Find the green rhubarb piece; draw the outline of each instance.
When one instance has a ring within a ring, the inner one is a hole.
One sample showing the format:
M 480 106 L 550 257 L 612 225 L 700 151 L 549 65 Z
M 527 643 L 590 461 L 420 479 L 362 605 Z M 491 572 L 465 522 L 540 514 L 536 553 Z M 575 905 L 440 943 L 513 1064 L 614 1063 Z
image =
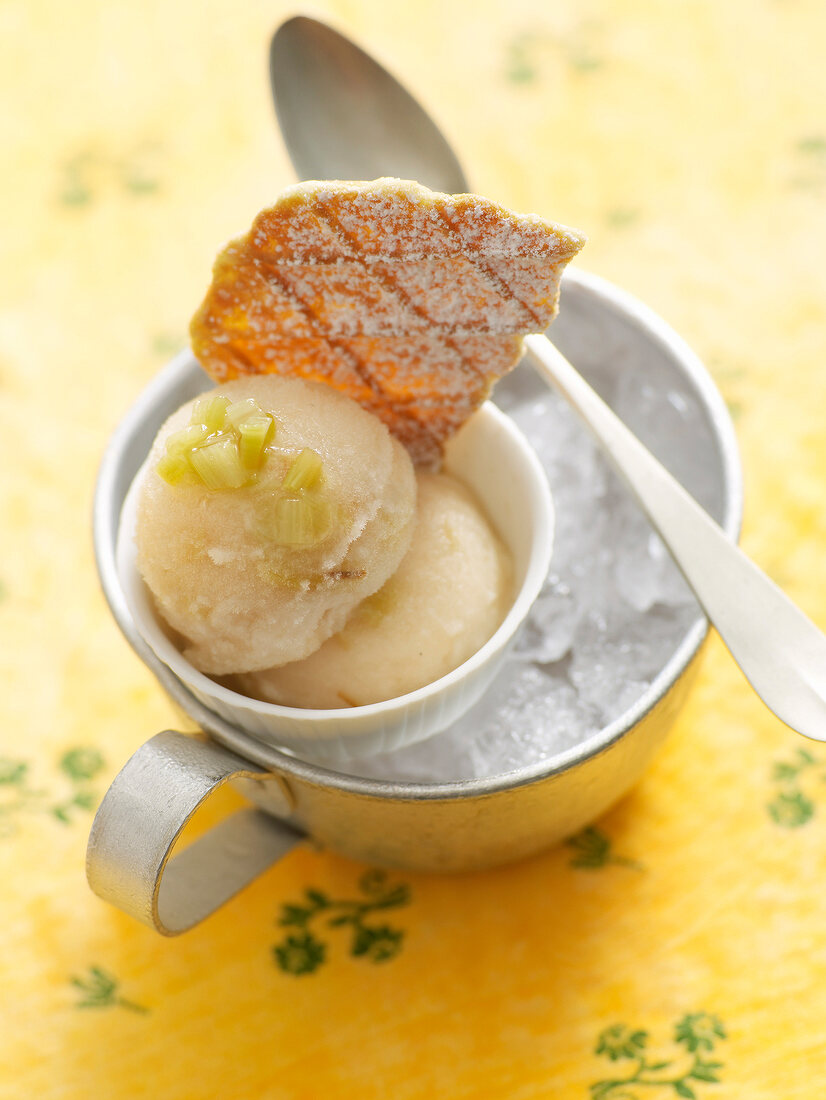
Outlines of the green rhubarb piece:
M 189 456 L 189 462 L 206 487 L 210 489 L 224 489 L 239 488 L 247 482 L 249 474 L 242 464 L 235 439 L 228 435 L 219 437 L 192 451 Z
M 281 497 L 276 501 L 274 514 L 270 530 L 271 536 L 276 543 L 287 547 L 309 547 L 321 541 L 329 532 L 331 524 L 331 515 L 329 503 L 324 497 L 302 495 L 293 497 Z
M 212 394 L 199 398 L 194 405 L 190 423 L 194 425 L 204 424 L 210 433 L 223 431 L 226 424 L 227 410 L 231 403 L 230 399 L 225 396 Z
M 275 434 L 275 423 L 271 416 L 266 414 L 259 416 L 249 416 L 238 424 L 237 429 L 239 436 L 239 447 L 241 462 L 248 469 L 256 469 L 261 465 L 265 448 Z
M 233 402 L 227 407 L 226 414 L 227 421 L 237 430 L 242 422 L 249 417 L 261 417 L 267 415 L 254 398 L 248 398 L 239 401 Z
M 168 455 L 177 454 L 185 454 L 206 442 L 209 432 L 205 424 L 190 424 L 190 425 L 169 435 L 166 441 L 166 450 Z
M 176 450 L 166 454 L 158 461 L 156 468 L 158 475 L 169 484 L 174 486 L 183 483 L 191 473 L 191 468 L 185 452 Z
M 321 483 L 323 471 L 323 464 L 321 456 L 314 450 L 305 447 L 299 454 L 292 463 L 283 480 L 281 488 L 286 491 L 291 492 L 316 488 Z

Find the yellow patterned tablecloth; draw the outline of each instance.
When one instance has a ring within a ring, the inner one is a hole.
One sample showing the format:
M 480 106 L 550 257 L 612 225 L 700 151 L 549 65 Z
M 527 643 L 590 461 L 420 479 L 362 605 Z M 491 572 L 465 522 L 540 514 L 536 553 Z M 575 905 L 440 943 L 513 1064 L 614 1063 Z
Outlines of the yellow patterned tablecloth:
M 0 288 L 0 655 L 3 709 L 0 740 L 0 1097 L 294 1100 L 395 1097 L 815 1100 L 826 1088 L 826 749 L 790 734 L 757 703 L 720 644 L 712 644 L 700 684 L 664 749 L 632 795 L 572 843 L 505 870 L 450 879 L 397 873 L 364 881 L 368 868 L 311 849 L 297 851 L 194 933 L 167 942 L 96 900 L 84 885 L 84 848 L 93 810 L 112 776 L 142 740 L 176 721 L 154 681 L 122 640 L 98 590 L 90 544 L 90 503 L 96 467 L 108 434 L 138 392 L 183 340 L 217 248 L 292 179 L 267 94 L 268 35 L 290 10 L 282 0 L 74 0 L 0 0 L 0 146 L 3 150 Z M 820 0 L 534 0 L 386 3 L 375 0 L 322 0 L 314 7 L 387 61 L 441 118 L 479 189 L 519 210 L 535 210 L 589 232 L 582 265 L 630 289 L 664 315 L 706 360 L 735 416 L 746 473 L 745 549 L 826 627 L 826 115 L 826 10 Z M 385 892 L 386 908 L 360 907 L 360 926 L 330 927 L 326 917 L 368 897 L 367 887 Z

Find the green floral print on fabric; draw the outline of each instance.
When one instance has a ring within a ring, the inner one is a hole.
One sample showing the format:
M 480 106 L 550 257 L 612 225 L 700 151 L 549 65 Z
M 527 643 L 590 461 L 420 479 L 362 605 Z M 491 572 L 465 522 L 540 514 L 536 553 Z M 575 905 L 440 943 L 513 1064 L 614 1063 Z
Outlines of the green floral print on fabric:
M 406 884 L 389 884 L 385 872 L 374 869 L 364 874 L 358 883 L 362 898 L 352 899 L 335 899 L 319 889 L 307 888 L 302 903 L 283 905 L 278 924 L 289 931 L 283 940 L 272 948 L 274 960 L 283 972 L 296 976 L 314 973 L 327 959 L 327 944 L 321 933 L 334 929 L 347 929 L 349 933 L 349 948 L 351 956 L 364 959 L 377 964 L 390 960 L 398 954 L 402 947 L 404 932 L 383 923 L 375 923 L 371 916 L 380 911 L 399 907 L 410 903 L 410 891 Z
M 798 828 L 809 822 L 816 814 L 816 799 L 819 789 L 826 780 L 826 763 L 804 748 L 797 748 L 792 760 L 776 762 L 773 768 L 772 777 L 775 784 L 775 797 L 767 806 L 768 814 L 775 824 L 784 828 Z
M 64 753 L 57 762 L 57 780 L 53 779 L 48 790 L 31 784 L 31 763 L 16 758 L 0 756 L 0 839 L 18 833 L 21 818 L 31 813 L 47 813 L 62 824 L 67 825 L 73 821 L 78 811 L 90 812 L 98 802 L 98 794 L 91 783 L 104 766 L 104 758 L 97 749 L 90 747 L 76 747 Z
M 111 192 L 140 197 L 155 194 L 160 188 L 159 163 L 162 148 L 156 143 L 146 142 L 135 146 L 121 157 L 92 147 L 79 150 L 62 162 L 59 171 L 60 181 L 56 197 L 62 206 L 72 208 L 81 208 L 90 206 L 105 193 Z
M 706 1084 L 719 1083 L 723 1063 L 707 1057 L 719 1042 L 727 1038 L 724 1026 L 718 1017 L 702 1011 L 686 1015 L 675 1024 L 672 1043 L 678 1048 L 673 1057 L 666 1060 L 649 1060 L 646 1051 L 650 1037 L 649 1032 L 619 1024 L 606 1028 L 598 1038 L 594 1053 L 612 1062 L 629 1061 L 634 1064 L 625 1074 L 599 1080 L 590 1086 L 590 1100 L 637 1100 L 644 1095 L 652 1098 L 669 1096 L 692 1100 L 698 1097 L 698 1089 Z
M 79 993 L 79 998 L 75 1003 L 75 1008 L 96 1008 L 120 1007 L 143 1015 L 150 1011 L 147 1007 L 123 997 L 119 993 L 119 981 L 100 967 L 92 966 L 88 968 L 88 976 L 83 978 L 73 976 L 69 979 L 70 983 Z
M 600 26 L 592 21 L 584 21 L 578 25 L 560 32 L 550 31 L 524 31 L 513 36 L 506 44 L 505 53 L 504 76 L 509 83 L 526 87 L 537 84 L 540 80 L 545 63 L 561 65 L 578 74 L 590 74 L 602 68 L 605 62 L 602 51 L 597 42 L 601 34 Z
M 612 864 L 642 870 L 642 866 L 639 862 L 613 852 L 612 842 L 606 834 L 594 826 L 588 826 L 579 833 L 565 841 L 566 846 L 572 849 L 574 853 L 570 861 L 570 866 L 577 869 L 596 870 Z
M 798 190 L 819 193 L 826 187 L 826 134 L 810 134 L 798 139 L 793 148 L 793 167 L 790 179 L 791 186 Z

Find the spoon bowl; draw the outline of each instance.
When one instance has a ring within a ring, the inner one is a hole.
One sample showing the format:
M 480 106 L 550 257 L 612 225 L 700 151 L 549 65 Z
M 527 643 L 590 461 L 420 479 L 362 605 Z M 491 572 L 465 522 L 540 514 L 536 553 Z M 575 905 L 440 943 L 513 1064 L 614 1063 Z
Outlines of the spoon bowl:
M 454 152 L 430 116 L 388 71 L 355 44 L 322 22 L 298 15 L 281 24 L 273 37 L 270 49 L 270 74 L 278 121 L 299 178 L 338 179 L 378 178 L 384 176 L 415 179 L 434 190 L 457 194 L 468 190 L 467 182 Z

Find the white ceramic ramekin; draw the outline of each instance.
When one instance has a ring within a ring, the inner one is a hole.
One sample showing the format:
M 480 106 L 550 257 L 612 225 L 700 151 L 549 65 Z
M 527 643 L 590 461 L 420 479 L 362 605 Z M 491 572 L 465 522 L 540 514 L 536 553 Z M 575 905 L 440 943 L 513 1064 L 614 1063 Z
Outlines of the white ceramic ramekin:
M 225 720 L 269 744 L 290 749 L 301 757 L 332 764 L 344 764 L 356 757 L 392 750 L 434 735 L 453 723 L 478 700 L 494 677 L 540 589 L 549 568 L 553 539 L 553 507 L 547 478 L 532 448 L 508 417 L 488 402 L 475 414 L 447 446 L 445 467 L 473 490 L 513 556 L 514 598 L 508 614 L 490 640 L 460 667 L 425 687 L 389 701 L 345 709 L 320 710 L 285 707 L 248 698 L 219 685 L 194 668 L 173 645 L 159 623 L 150 595 L 137 570 L 134 537 L 136 505 L 141 474 L 135 479 L 122 510 L 117 549 L 117 568 L 124 596 L 139 633 L 157 656 L 204 705 Z

